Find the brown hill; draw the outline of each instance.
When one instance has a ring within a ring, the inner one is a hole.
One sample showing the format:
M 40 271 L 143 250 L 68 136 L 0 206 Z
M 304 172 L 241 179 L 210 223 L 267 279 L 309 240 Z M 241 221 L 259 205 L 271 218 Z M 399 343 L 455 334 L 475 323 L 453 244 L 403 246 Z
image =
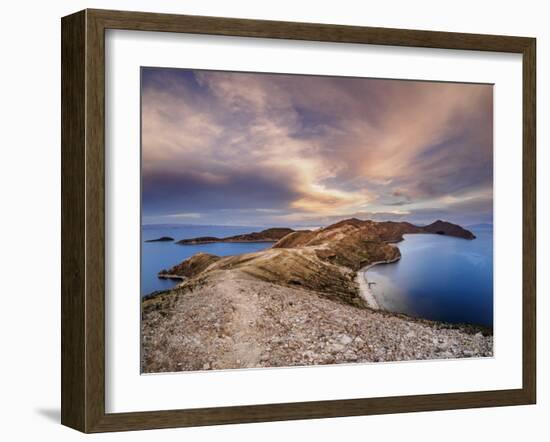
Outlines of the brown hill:
M 403 234 L 441 232 L 452 236 L 469 237 L 471 233 L 454 224 L 438 221 L 426 227 L 415 226 L 406 222 L 385 222 L 363 221 L 353 218 L 313 231 L 295 231 L 291 229 L 279 228 L 269 229 L 259 232 L 225 238 L 225 242 L 255 241 L 280 238 L 270 249 L 257 252 L 233 256 L 221 257 L 203 253 L 199 253 L 168 270 L 159 271 L 159 277 L 177 276 L 196 279 L 197 283 L 204 282 L 215 272 L 240 272 L 264 282 L 289 286 L 298 286 L 321 293 L 325 297 L 356 306 L 366 307 L 363 297 L 359 296 L 355 277 L 358 270 L 374 262 L 383 261 L 394 261 L 400 258 L 400 250 L 389 243 L 400 241 Z
M 164 278 L 171 276 L 179 276 L 185 278 L 191 278 L 199 274 L 208 268 L 213 263 L 221 259 L 219 256 L 201 252 L 200 252 L 185 260 L 169 269 L 161 270 L 158 275 L 159 277 Z
M 378 222 L 368 220 L 362 221 L 355 218 L 351 218 L 312 232 L 296 232 L 282 239 L 272 246 L 275 248 L 283 248 L 298 247 L 306 245 L 313 245 L 336 239 L 349 234 L 360 232 L 360 237 L 364 239 L 375 240 L 385 242 L 397 242 L 402 240 L 404 234 L 425 233 L 439 234 L 467 239 L 476 239 L 474 234 L 458 225 L 439 220 L 427 226 L 417 226 L 407 222 L 396 222 L 392 221 Z
M 424 232 L 459 237 L 466 239 L 474 239 L 476 238 L 474 234 L 458 225 L 439 220 L 438 220 L 433 223 L 429 225 L 422 228 Z

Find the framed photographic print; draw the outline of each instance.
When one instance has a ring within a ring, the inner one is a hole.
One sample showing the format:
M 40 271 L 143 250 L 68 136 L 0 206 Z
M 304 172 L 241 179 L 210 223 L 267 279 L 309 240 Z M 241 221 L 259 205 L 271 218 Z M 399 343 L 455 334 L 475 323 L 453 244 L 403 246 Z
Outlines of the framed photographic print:
M 85 432 L 96 432 L 529 404 L 536 399 L 535 300 L 535 40 L 531 38 L 96 10 L 85 10 L 62 19 L 62 423 Z

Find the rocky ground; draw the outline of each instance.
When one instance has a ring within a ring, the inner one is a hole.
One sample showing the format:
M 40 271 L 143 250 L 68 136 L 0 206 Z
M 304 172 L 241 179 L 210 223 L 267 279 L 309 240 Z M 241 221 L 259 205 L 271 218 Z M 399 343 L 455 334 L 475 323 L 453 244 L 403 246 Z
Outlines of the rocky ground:
M 491 331 L 473 326 L 461 326 L 414 319 L 404 316 L 362 308 L 329 298 L 325 294 L 307 289 L 261 281 L 251 275 L 238 269 L 213 271 L 200 281 L 184 283 L 182 287 L 157 295 L 143 302 L 142 339 L 142 372 L 169 372 L 173 371 L 288 366 L 347 363 L 492 356 L 493 340 Z

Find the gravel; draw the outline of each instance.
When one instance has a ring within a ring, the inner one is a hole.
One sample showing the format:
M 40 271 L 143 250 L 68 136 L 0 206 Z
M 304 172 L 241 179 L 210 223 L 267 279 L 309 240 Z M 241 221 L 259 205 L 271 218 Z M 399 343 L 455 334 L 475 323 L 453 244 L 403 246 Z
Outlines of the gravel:
M 402 315 L 362 308 L 329 299 L 323 294 L 297 287 L 289 287 L 256 280 L 239 271 L 225 271 L 210 275 L 207 281 L 197 286 L 184 286 L 144 302 L 142 316 L 142 372 L 165 372 L 351 363 L 482 357 L 491 357 L 493 353 L 493 337 L 491 331 L 476 326 L 448 324 L 412 318 Z

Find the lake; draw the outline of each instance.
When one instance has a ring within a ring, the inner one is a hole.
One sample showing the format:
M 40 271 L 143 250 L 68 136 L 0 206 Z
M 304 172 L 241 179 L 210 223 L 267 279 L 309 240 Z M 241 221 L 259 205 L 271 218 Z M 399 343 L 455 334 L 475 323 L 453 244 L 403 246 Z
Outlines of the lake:
M 199 252 L 209 253 L 220 256 L 234 255 L 253 252 L 271 247 L 273 243 L 218 243 L 198 245 L 182 245 L 175 243 L 181 239 L 208 236 L 224 237 L 264 230 L 266 227 L 232 226 L 201 226 L 179 225 L 143 225 L 142 230 L 141 273 L 141 296 L 160 290 L 168 290 L 176 285 L 181 281 L 165 279 L 160 279 L 156 276 L 160 270 L 169 268 Z M 145 242 L 146 240 L 159 238 L 163 236 L 168 236 L 174 238 L 175 242 Z
M 446 236 L 425 234 L 412 234 L 404 235 L 405 239 L 397 244 L 402 254 L 401 258 L 397 263 L 377 265 L 366 271 L 367 280 L 376 284 L 371 285 L 371 290 L 381 307 L 386 310 L 422 318 L 455 323 L 470 323 L 493 327 L 493 227 L 482 226 L 469 229 L 478 237 L 473 240 L 468 240 Z

